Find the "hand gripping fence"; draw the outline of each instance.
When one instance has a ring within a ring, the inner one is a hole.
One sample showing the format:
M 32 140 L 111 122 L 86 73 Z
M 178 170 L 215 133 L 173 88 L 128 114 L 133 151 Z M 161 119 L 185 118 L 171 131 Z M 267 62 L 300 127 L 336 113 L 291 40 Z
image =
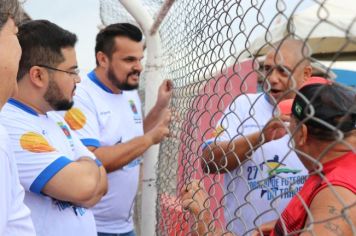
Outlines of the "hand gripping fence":
M 340 61 L 354 63 L 356 56 L 356 2 L 349 0 L 273 0 L 229 1 L 217 0 L 135 1 L 135 8 L 128 7 L 126 1 L 100 0 L 100 12 L 103 25 L 119 22 L 129 22 L 142 26 L 148 46 L 152 37 L 158 40 L 156 52 L 147 47 L 146 71 L 143 76 L 141 86 L 142 94 L 146 93 L 145 104 L 155 102 L 155 96 L 150 97 L 146 94 L 156 94 L 157 87 L 149 83 L 156 79 L 149 76 L 154 72 L 160 78 L 171 79 L 174 83 L 174 91 L 170 106 L 174 114 L 170 127 L 171 136 L 159 145 L 159 154 L 149 153 L 159 159 L 152 164 L 143 163 L 153 169 L 145 170 L 155 175 L 143 177 L 142 201 L 152 205 L 154 212 L 146 215 L 148 208 L 139 209 L 140 199 L 136 206 L 136 228 L 139 235 L 250 235 L 254 232 L 267 232 L 264 224 L 272 220 L 280 220 L 276 227 L 277 235 L 292 235 L 305 233 L 327 235 L 356 235 L 355 216 L 356 203 L 355 188 L 337 184 L 328 174 L 330 152 L 336 149 L 348 150 L 354 156 L 356 141 L 353 130 L 342 130 L 348 121 L 327 122 L 323 119 L 345 115 L 355 119 L 354 106 L 344 107 L 345 99 L 337 100 L 337 108 L 315 118 L 324 107 L 331 106 L 332 99 L 324 100 L 315 105 L 312 97 L 306 98 L 300 81 L 305 72 L 308 76 L 325 78 L 329 81 L 356 81 L 352 76 L 344 78 L 334 70 Z M 270 119 L 284 113 L 283 109 L 294 112 L 291 119 L 281 128 L 286 135 L 270 142 L 267 129 Z M 291 228 L 283 212 L 291 201 L 295 203 L 293 218 L 302 211 L 305 215 L 299 227 Z M 304 126 L 309 130 L 308 143 L 301 142 L 298 135 Z M 295 95 L 303 98 L 306 105 L 312 105 L 310 110 L 297 103 L 291 108 Z M 137 16 L 140 11 L 145 11 L 151 20 L 144 26 Z M 300 192 L 305 184 L 309 187 L 312 177 L 320 184 Z M 154 189 L 153 194 L 145 194 L 145 187 L 147 183 Z M 355 155 L 349 164 L 339 173 L 345 173 L 347 168 L 355 165 Z M 299 111 L 308 113 L 300 119 L 295 118 Z M 341 87 L 345 90 L 348 95 L 355 91 L 349 87 Z M 283 100 L 290 100 L 284 109 L 281 104 Z M 314 147 L 311 151 L 304 148 L 314 143 Z M 321 215 L 315 208 L 325 209 Z M 324 186 L 322 190 L 316 193 L 318 186 Z M 313 195 L 315 191 L 315 196 L 308 200 L 305 196 Z M 146 196 L 155 198 L 147 202 Z

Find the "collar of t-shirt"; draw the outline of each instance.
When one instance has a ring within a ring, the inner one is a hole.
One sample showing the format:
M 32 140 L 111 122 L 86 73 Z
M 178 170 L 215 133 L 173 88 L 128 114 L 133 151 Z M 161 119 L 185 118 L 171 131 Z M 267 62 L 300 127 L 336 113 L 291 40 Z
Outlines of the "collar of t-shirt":
M 95 72 L 93 69 L 91 72 L 87 74 L 88 77 L 92 82 L 105 91 L 109 93 L 114 94 L 113 91 L 101 82 L 95 73 Z
M 26 112 L 32 115 L 39 116 L 39 115 L 35 110 L 23 103 L 15 99 L 11 98 L 8 101 L 8 103 L 13 105 Z

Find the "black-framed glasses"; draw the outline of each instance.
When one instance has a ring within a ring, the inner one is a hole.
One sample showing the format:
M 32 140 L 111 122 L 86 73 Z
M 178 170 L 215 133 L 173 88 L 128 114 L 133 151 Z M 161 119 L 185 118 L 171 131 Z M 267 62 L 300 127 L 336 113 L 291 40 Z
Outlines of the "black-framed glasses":
M 80 70 L 77 68 L 72 71 L 69 71 L 63 70 L 49 66 L 40 64 L 41 65 L 36 65 L 40 67 L 41 67 L 55 71 L 63 72 L 68 74 L 72 76 L 79 76 Z

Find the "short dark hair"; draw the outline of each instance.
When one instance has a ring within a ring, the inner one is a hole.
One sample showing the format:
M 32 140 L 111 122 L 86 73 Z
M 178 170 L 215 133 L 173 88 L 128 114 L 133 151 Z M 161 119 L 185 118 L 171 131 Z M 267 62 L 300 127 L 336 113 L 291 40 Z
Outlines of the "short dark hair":
M 308 128 L 308 133 L 321 140 L 336 140 L 339 136 L 339 131 L 346 135 L 352 130 L 356 129 L 356 91 L 351 88 L 349 88 L 334 82 L 330 84 L 313 84 L 302 87 L 298 92 L 293 102 L 292 109 L 293 116 L 305 124 Z
M 77 39 L 76 35 L 47 20 L 32 20 L 20 25 L 18 35 L 19 42 L 22 48 L 22 52 L 17 79 L 19 81 L 26 75 L 32 66 L 44 64 L 50 66 L 56 66 L 65 60 L 64 59 L 61 49 L 68 47 L 74 47 Z
M 133 25 L 129 23 L 115 23 L 117 24 L 113 24 L 109 25 L 103 29 L 98 33 L 96 37 L 95 56 L 100 51 L 104 53 L 106 55 L 111 59 L 112 55 L 115 50 L 115 37 L 126 37 L 136 42 L 141 42 L 142 38 L 142 33 L 140 29 L 134 25 Z M 98 62 L 96 58 L 96 65 L 98 65 Z
M 16 24 L 18 24 L 21 22 L 21 18 L 24 13 L 18 1 L 19 0 L 0 0 L 0 29 L 1 29 L 8 19 L 9 17 L 13 18 Z

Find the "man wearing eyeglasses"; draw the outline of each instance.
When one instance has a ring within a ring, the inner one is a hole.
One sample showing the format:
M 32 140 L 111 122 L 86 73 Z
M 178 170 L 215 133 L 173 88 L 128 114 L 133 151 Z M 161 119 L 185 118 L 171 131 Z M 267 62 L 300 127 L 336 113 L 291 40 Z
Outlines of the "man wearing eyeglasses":
M 225 173 L 225 219 L 227 223 L 227 230 L 239 235 L 252 231 L 254 227 L 276 219 L 293 196 L 294 192 L 290 188 L 298 190 L 304 183 L 307 173 L 304 167 L 290 147 L 287 136 L 281 139 L 267 143 L 274 138 L 270 136 L 265 136 L 264 127 L 271 118 L 278 102 L 285 99 L 293 98 L 297 89 L 311 76 L 310 51 L 307 45 L 302 41 L 289 38 L 274 44 L 267 54 L 263 67 L 264 77 L 264 93 L 252 94 L 242 94 L 227 108 L 223 117 L 218 123 L 219 130 L 223 130 L 214 139 L 206 141 L 206 145 L 203 151 L 203 158 L 202 167 L 205 173 Z
M 64 110 L 70 109 L 73 104 L 73 97 L 76 85 L 80 80 L 78 74 L 76 56 L 74 47 L 77 39 L 75 35 L 48 21 L 42 20 L 26 22 L 20 26 L 18 35 L 22 53 L 17 77 L 19 90 L 18 94 L 8 101 L 2 111 L 2 122 L 9 132 L 11 140 L 11 145 L 14 150 L 21 183 L 25 189 L 25 202 L 31 210 L 34 224 L 37 235 L 56 235 L 60 236 L 81 235 L 96 235 L 96 228 L 93 214 L 89 208 L 96 204 L 107 191 L 107 182 L 105 169 L 92 153 L 85 147 L 71 130 L 62 117 L 51 111 Z

